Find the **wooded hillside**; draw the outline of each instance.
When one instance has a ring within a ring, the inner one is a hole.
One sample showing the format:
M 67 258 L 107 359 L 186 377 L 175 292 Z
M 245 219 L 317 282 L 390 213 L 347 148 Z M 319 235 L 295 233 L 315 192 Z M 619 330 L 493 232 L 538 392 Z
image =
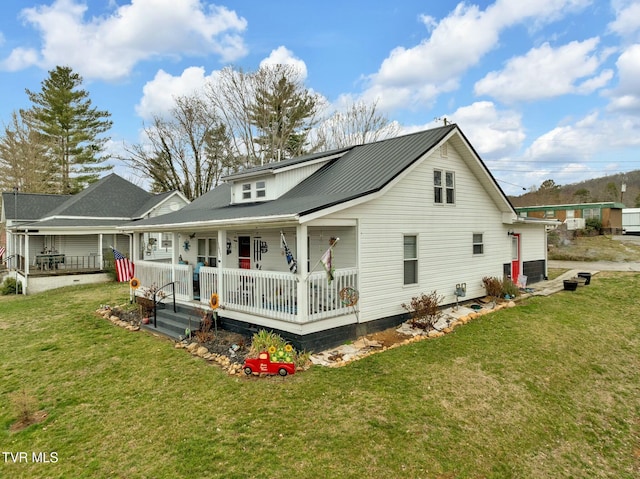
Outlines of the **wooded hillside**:
M 622 202 L 627 208 L 640 207 L 640 169 L 635 171 L 596 178 L 573 184 L 565 185 L 558 185 L 552 180 L 546 180 L 539 187 L 520 196 L 509 196 L 510 200 L 515 207 L 558 204 L 603 202 Z M 626 184 L 626 192 L 622 191 L 622 184 Z

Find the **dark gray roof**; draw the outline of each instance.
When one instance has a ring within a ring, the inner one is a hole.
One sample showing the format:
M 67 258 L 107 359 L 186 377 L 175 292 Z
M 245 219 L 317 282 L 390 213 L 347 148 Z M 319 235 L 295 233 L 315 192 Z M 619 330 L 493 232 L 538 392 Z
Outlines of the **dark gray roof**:
M 304 215 L 381 190 L 403 171 L 436 146 L 457 126 L 455 124 L 345 149 L 346 153 L 332 160 L 292 189 L 275 200 L 248 204 L 230 204 L 230 184 L 222 184 L 178 212 L 131 223 L 127 226 L 167 225 L 230 220 L 240 218 L 260 218 L 291 215 Z M 306 161 L 331 155 L 332 153 L 306 156 Z M 273 164 L 270 168 L 275 168 L 278 164 Z
M 110 174 L 91 185 L 81 192 L 71 197 L 64 203 L 45 216 L 79 216 L 100 218 L 111 217 L 133 218 L 135 213 L 142 204 L 146 204 L 154 195 L 115 174 Z
M 22 193 L 18 192 L 17 195 L 12 192 L 2 192 L 2 198 L 5 218 L 9 220 L 35 220 L 41 218 L 51 211 L 67 201 L 72 195 L 58 195 L 44 194 Z
M 176 191 L 157 194 L 150 193 L 115 174 L 109 174 L 76 195 L 59 195 L 19 193 L 15 196 L 13 192 L 2 193 L 6 219 L 16 219 L 14 205 L 17 205 L 17 220 L 24 222 L 29 222 L 28 226 L 34 228 L 95 227 L 116 226 L 141 217 L 156 205 L 163 201 Z

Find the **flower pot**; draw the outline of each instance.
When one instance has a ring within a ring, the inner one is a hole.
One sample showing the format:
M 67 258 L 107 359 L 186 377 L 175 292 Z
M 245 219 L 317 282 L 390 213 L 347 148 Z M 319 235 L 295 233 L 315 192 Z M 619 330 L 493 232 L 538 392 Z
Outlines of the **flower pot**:
M 577 281 L 573 280 L 564 280 L 563 282 L 564 286 L 564 290 L 569 291 L 574 291 L 577 289 L 578 283 Z
M 590 284 L 591 276 L 592 276 L 591 273 L 585 272 L 579 272 L 577 276 L 586 280 L 585 285 L 589 285 Z

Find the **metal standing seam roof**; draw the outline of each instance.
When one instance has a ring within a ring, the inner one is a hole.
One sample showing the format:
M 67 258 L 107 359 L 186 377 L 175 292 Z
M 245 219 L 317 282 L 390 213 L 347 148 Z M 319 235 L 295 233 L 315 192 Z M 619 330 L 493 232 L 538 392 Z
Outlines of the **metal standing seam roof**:
M 353 147 L 340 157 L 332 160 L 293 188 L 275 200 L 245 204 L 230 204 L 230 184 L 224 184 L 195 200 L 189 205 L 177 212 L 135 222 L 125 226 L 137 227 L 159 225 L 165 226 L 231 220 L 242 218 L 261 218 L 266 219 L 282 216 L 304 215 L 372 193 L 379 191 L 411 165 L 432 149 L 454 129 L 456 125 L 447 126 Z M 265 167 L 259 167 L 248 172 L 259 171 Z M 319 155 L 312 155 L 312 159 L 318 159 Z

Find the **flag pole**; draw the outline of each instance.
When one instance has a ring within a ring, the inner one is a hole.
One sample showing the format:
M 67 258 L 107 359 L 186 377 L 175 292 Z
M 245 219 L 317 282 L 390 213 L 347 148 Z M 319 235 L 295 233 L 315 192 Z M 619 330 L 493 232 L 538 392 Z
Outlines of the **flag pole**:
M 304 281 L 308 280 L 309 276 L 314 272 L 317 267 L 322 261 L 323 256 L 326 254 L 326 250 L 325 253 L 322 254 L 320 258 L 313 267 L 308 273 Z M 329 251 L 331 251 L 335 245 L 340 239 L 341 238 L 337 237 L 332 241 L 328 250 Z

